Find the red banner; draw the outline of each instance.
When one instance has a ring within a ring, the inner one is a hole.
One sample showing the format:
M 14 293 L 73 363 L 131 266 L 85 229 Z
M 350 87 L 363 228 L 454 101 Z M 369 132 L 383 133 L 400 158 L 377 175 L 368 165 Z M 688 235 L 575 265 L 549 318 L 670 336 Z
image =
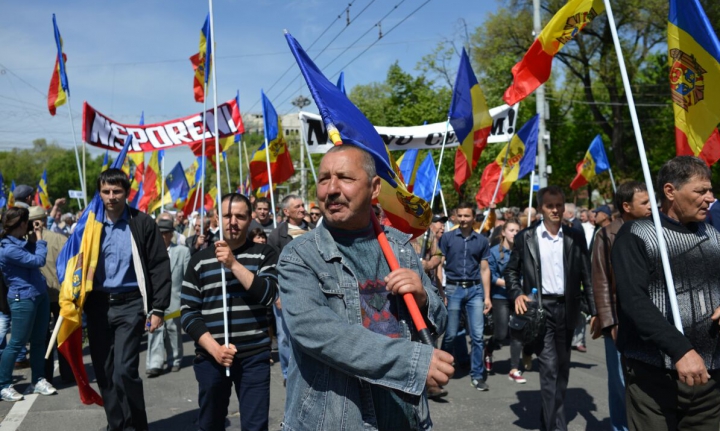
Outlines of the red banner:
M 82 140 L 93 146 L 118 152 L 122 149 L 125 139 L 131 134 L 134 138 L 129 152 L 146 152 L 202 143 L 203 131 L 209 146 L 214 144 L 214 109 L 206 110 L 205 120 L 207 128 L 203 127 L 201 113 L 161 123 L 141 125 L 126 125 L 115 121 L 101 113 L 85 102 L 83 108 L 83 119 Z M 238 124 L 241 124 L 240 113 L 235 98 L 218 106 L 218 120 L 219 138 L 225 138 L 235 135 L 238 131 Z

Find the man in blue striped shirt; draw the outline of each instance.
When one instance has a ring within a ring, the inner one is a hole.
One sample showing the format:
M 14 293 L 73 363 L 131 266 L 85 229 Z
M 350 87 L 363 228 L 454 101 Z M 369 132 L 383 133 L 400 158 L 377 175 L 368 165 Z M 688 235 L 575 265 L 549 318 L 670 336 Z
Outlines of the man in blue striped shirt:
M 194 370 L 199 386 L 199 429 L 206 431 L 224 429 L 231 388 L 235 384 L 241 412 L 241 426 L 243 430 L 267 430 L 270 395 L 270 338 L 268 334 L 267 310 L 277 298 L 277 253 L 272 246 L 246 241 L 251 219 L 251 205 L 246 197 L 236 193 L 230 193 L 222 197 L 222 224 L 224 239 L 192 256 L 183 284 L 181 299 L 181 326 L 196 342 L 196 356 L 194 360 Z M 221 270 L 226 273 L 229 345 L 225 346 Z M 230 367 L 230 378 L 225 375 L 225 367 Z

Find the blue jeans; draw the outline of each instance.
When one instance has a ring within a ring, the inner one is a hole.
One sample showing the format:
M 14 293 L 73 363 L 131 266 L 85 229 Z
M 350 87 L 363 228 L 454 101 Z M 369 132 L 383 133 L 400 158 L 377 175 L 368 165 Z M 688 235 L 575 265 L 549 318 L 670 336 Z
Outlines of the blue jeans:
M 605 346 L 606 362 L 608 374 L 608 395 L 611 426 L 614 431 L 627 431 L 628 427 L 626 410 L 625 391 L 625 384 L 622 365 L 620 359 L 620 355 L 611 336 L 604 336 Z
M 6 338 L 7 334 L 10 330 L 10 315 L 0 312 L 0 357 L 7 346 L 7 340 Z M 16 362 L 20 362 L 26 359 L 27 350 L 25 346 L 23 346 L 16 359 Z
M 245 431 L 268 430 L 270 395 L 270 352 L 266 351 L 255 355 L 241 359 L 235 358 L 230 369 L 230 377 L 226 377 L 225 368 L 216 362 L 214 358 L 197 355 L 194 361 L 193 367 L 199 387 L 198 403 L 200 408 L 198 422 L 199 430 L 206 431 L 224 430 L 231 390 L 234 383 L 239 402 L 241 429 Z
M 484 349 L 484 336 L 483 332 L 484 326 L 484 289 L 482 284 L 475 285 L 465 288 L 455 285 L 448 284 L 444 290 L 448 299 L 447 309 L 449 313 L 444 345 L 453 346 L 457 335 L 462 307 L 465 307 L 467 318 L 467 325 L 471 339 L 471 369 L 470 374 L 473 379 L 484 379 L 485 374 L 483 353 Z
M 274 303 L 273 305 L 273 310 L 276 322 L 277 331 L 276 331 L 278 346 L 278 352 L 283 378 L 287 380 L 287 371 L 291 353 L 291 348 L 289 339 L 287 335 L 287 329 L 284 322 L 282 311 L 282 309 L 278 309 Z
M 12 319 L 12 331 L 10 340 L 0 359 L 0 390 L 9 387 L 12 383 L 12 376 L 14 364 L 21 349 L 29 342 L 30 346 L 30 362 L 32 374 L 32 384 L 44 377 L 46 338 L 49 323 L 50 313 L 49 299 L 46 291 L 33 299 L 9 300 Z

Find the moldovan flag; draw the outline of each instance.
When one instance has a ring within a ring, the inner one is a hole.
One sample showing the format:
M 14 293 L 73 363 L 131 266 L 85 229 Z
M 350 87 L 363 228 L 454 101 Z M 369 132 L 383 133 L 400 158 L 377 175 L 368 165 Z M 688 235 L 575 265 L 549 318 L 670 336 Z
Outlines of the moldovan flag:
M 450 122 L 460 143 L 455 156 L 455 172 L 454 181 L 455 189 L 459 192 L 460 188 L 470 177 L 479 160 L 480 156 L 487 144 L 487 140 L 492 128 L 493 120 L 483 93 L 480 88 L 466 52 L 463 47 L 460 65 L 456 79 L 449 114 Z
M 576 165 L 577 175 L 570 185 L 571 189 L 575 190 L 582 186 L 587 184 L 597 174 L 604 172 L 610 168 L 601 136 L 598 134 L 592 142 L 583 160 Z
M 693 155 L 701 158 L 710 166 L 720 159 L 720 134 L 717 128 L 720 118 L 720 42 L 698 0 L 670 0 L 668 31 L 668 43 L 670 70 L 670 83 L 675 119 L 676 149 L 677 155 Z
M 137 153 L 131 153 L 127 155 L 127 158 L 132 160 L 135 165 L 135 169 L 127 199 L 131 203 L 131 207 L 136 208 L 140 198 L 136 199 L 142 191 L 142 185 L 145 167 L 144 157 L 144 153 L 139 152 Z
M 199 49 L 198 53 L 190 57 L 191 62 L 194 70 L 194 81 L 193 83 L 195 100 L 200 103 L 204 102 L 205 96 L 204 90 L 209 80 L 211 68 L 211 62 L 212 42 L 210 36 L 210 30 L 209 15 L 208 13 L 200 34 Z
M 268 145 L 269 151 L 271 176 L 273 184 L 280 184 L 288 180 L 294 173 L 294 169 L 284 136 L 281 122 L 272 104 L 261 90 L 262 104 L 262 108 L 264 120 L 265 143 L 257 149 L 250 162 L 250 170 L 253 188 L 259 188 L 264 184 L 269 184 L 268 175 L 267 160 L 265 146 Z
M 392 226 L 415 237 L 425 232 L 430 225 L 432 214 L 430 207 L 425 201 L 410 193 L 400 178 L 399 171 L 383 140 L 369 121 L 338 87 L 327 79 L 308 56 L 299 44 L 290 34 L 286 32 L 286 38 L 306 81 L 327 129 L 329 137 L 335 145 L 348 144 L 364 149 L 374 157 L 378 176 L 383 180 L 378 200 Z
M 514 105 L 529 95 L 550 78 L 553 57 L 597 16 L 605 10 L 604 0 L 570 0 L 557 12 L 545 27 L 521 60 L 511 69 L 514 79 L 512 84 L 505 92 L 503 98 L 508 105 Z
M 59 295 L 60 313 L 63 319 L 58 334 L 58 349 L 69 362 L 77 383 L 82 403 L 103 405 L 103 400 L 90 386 L 83 361 L 82 344 L 82 312 L 87 293 L 92 292 L 94 273 L 97 265 L 105 216 L 103 203 L 98 191 L 78 221 L 77 225 L 59 255 L 56 264 L 57 274 L 61 285 Z M 122 150 L 111 166 L 120 170 L 132 139 L 128 137 Z
M 54 35 L 57 47 L 57 54 L 55 66 L 53 74 L 51 78 L 48 94 L 48 104 L 49 112 L 53 117 L 56 113 L 56 108 L 64 104 L 67 100 L 67 96 L 69 93 L 69 86 L 65 67 L 66 57 L 62 50 L 62 39 L 58 27 L 57 27 L 55 14 L 53 14 L 53 19 Z
M 160 192 L 162 185 L 161 181 L 162 181 L 160 170 L 160 151 L 153 151 L 148 164 L 145 170 L 143 180 L 143 194 L 139 202 L 138 209 L 144 212 L 148 212 L 159 198 Z
M 37 205 L 42 207 L 43 209 L 48 210 L 52 207 L 48 193 L 47 171 L 45 169 L 38 184 L 36 196 L 37 196 Z
M 501 181 L 494 204 L 502 201 L 514 182 L 530 173 L 534 169 L 538 143 L 539 123 L 539 116 L 536 114 L 514 135 L 512 139 L 503 149 L 493 162 L 488 165 L 483 172 L 480 188 L 476 196 L 476 200 L 480 208 L 488 208 L 490 204 L 499 180 Z M 507 153 L 507 161 L 505 159 Z

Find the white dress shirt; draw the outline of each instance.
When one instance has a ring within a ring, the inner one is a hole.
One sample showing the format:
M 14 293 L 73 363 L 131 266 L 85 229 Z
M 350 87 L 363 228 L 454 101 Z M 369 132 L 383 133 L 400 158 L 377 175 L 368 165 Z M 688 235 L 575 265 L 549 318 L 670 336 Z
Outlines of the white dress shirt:
M 556 237 L 553 237 L 546 228 L 543 221 L 537 228 L 537 237 L 539 246 L 541 270 L 542 294 L 553 295 L 564 295 L 565 291 L 564 276 L 564 236 L 561 228 Z

